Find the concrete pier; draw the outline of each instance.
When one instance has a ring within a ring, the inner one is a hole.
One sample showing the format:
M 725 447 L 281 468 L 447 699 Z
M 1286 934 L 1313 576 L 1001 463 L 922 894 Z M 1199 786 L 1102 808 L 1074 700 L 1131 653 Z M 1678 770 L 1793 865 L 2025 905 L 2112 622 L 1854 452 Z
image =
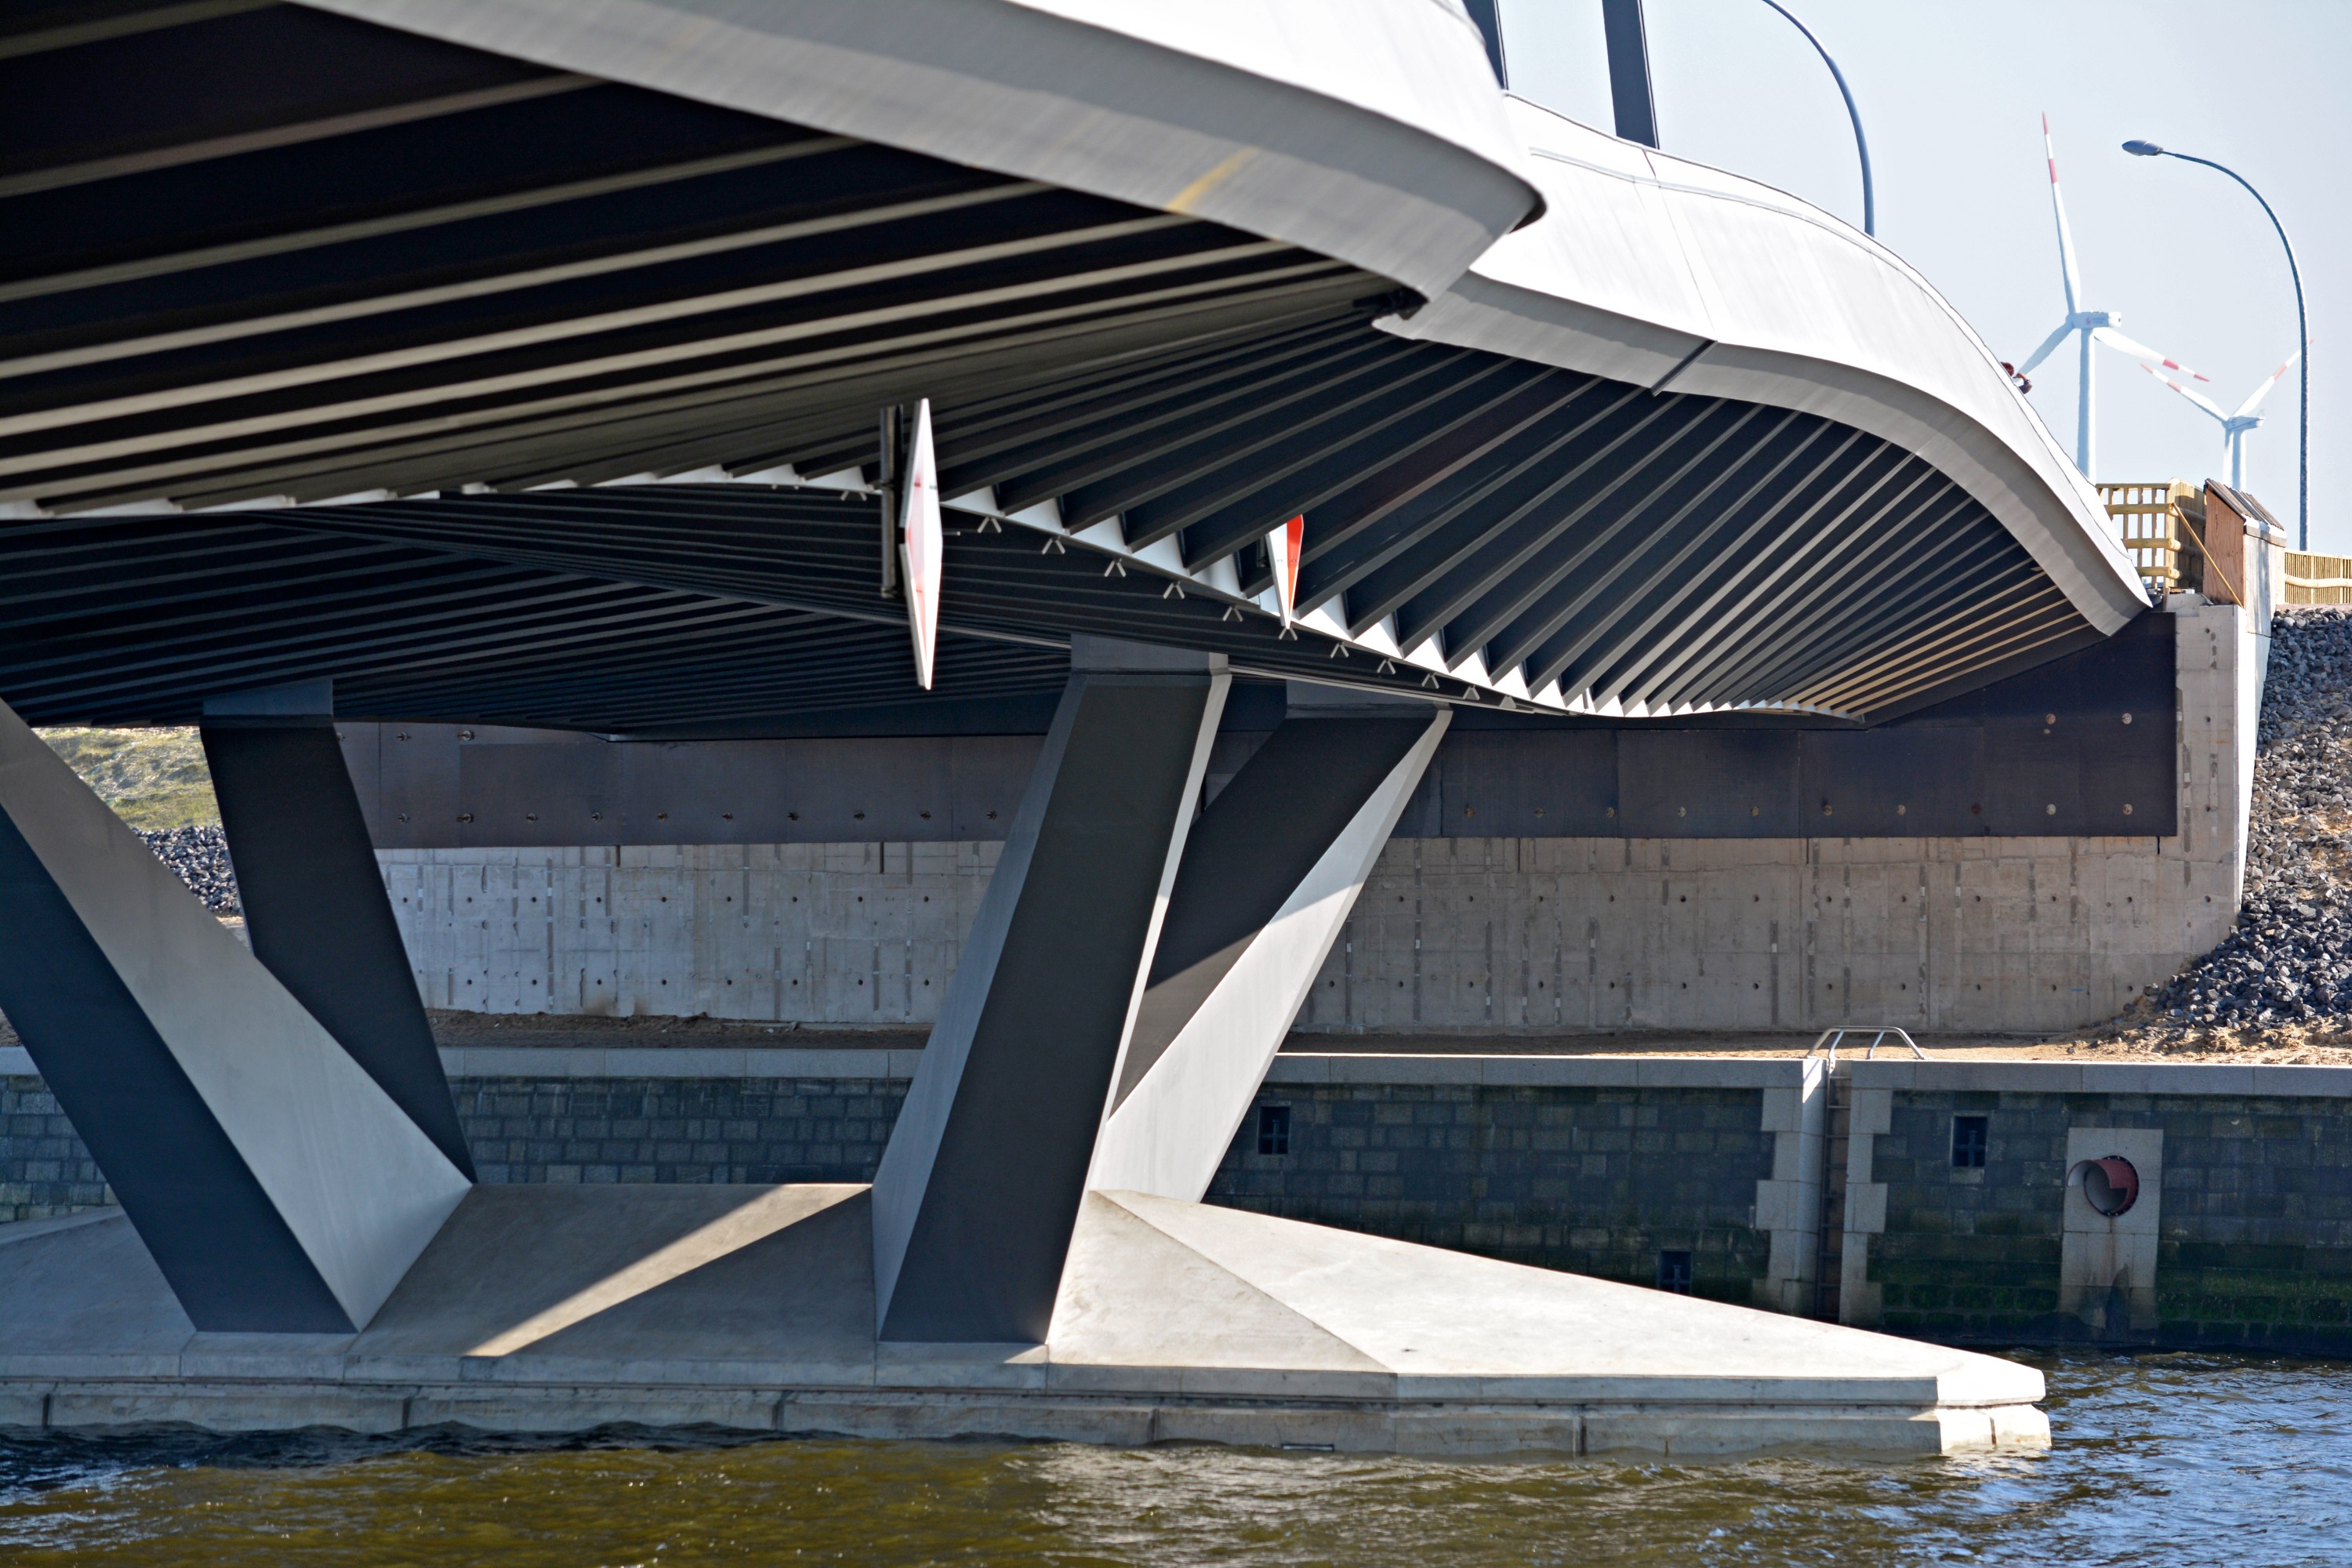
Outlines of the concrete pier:
M 569 1431 L 617 1422 L 888 1436 L 1013 1436 L 1123 1444 L 1181 1440 L 1448 1454 L 1529 1450 L 1695 1456 L 1796 1448 L 1884 1455 L 2046 1447 L 2040 1373 L 1992 1357 L 1285 1220 L 1133 1194 L 1088 1194 L 1045 1342 L 926 1344 L 877 1341 L 866 1187 L 843 1184 L 476 1188 L 373 1321 L 359 1334 L 214 1334 L 195 1331 L 119 1210 L 0 1227 L 0 1424 L 63 1429 L 184 1421 L 220 1431 L 324 1426 L 378 1432 L 454 1422 L 490 1431 Z

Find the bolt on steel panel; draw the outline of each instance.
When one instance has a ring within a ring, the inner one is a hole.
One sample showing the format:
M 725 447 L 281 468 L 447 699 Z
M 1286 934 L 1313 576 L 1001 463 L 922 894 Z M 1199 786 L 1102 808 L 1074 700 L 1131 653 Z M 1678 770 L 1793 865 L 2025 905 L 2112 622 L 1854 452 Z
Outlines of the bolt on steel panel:
M 1977 725 L 1932 725 L 1912 729 L 1806 732 L 1802 737 L 1800 773 L 1801 810 L 1808 834 L 1825 837 L 1963 836 L 1987 832 L 1980 811 L 1984 735 Z
M 1430 773 L 1438 779 L 1431 806 L 1440 836 L 1451 837 L 1612 837 L 1617 831 L 1617 736 L 1606 730 L 1526 731 L 1484 731 L 1447 736 Z
M 1621 831 L 1627 837 L 1762 838 L 1797 837 L 1805 831 L 1798 806 L 1800 736 L 1799 731 L 1726 730 L 1678 731 L 1626 730 L 1619 732 L 1619 797 Z

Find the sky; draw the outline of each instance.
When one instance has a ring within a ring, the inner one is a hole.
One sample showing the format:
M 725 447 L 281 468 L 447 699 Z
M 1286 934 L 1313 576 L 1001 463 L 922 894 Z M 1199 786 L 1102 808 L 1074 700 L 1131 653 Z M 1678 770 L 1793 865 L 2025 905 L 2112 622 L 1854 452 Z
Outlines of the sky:
M 2312 336 L 2311 548 L 2352 554 L 2352 454 L 2344 437 L 2352 416 L 2352 0 L 1783 0 L 1840 62 L 1861 111 L 1874 167 L 1878 238 L 1935 282 L 2000 357 L 2021 363 L 2066 313 L 2039 121 L 2050 117 L 2087 308 L 2116 311 L 2120 330 L 2212 378 L 2196 387 L 2230 410 L 2295 348 L 2295 301 L 2284 252 L 2259 206 L 2225 175 L 2171 159 L 2132 158 L 2118 144 L 2136 136 L 2229 164 L 2265 195 L 2296 243 Z M 1770 184 L 1860 225 L 1861 188 L 1852 128 L 1831 76 L 1796 29 L 1759 0 L 1644 0 L 1663 150 Z M 2227 479 L 2219 425 L 2120 354 L 2098 349 L 2096 479 Z M 1599 0 L 1500 0 L 1512 90 L 1585 123 L 1612 130 Z M 2263 406 L 2267 423 L 2246 437 L 2246 486 L 2292 529 L 2296 500 L 2296 374 L 2292 371 Z M 2031 400 L 2070 453 L 2076 426 L 2076 353 L 2070 342 L 2035 369 Z

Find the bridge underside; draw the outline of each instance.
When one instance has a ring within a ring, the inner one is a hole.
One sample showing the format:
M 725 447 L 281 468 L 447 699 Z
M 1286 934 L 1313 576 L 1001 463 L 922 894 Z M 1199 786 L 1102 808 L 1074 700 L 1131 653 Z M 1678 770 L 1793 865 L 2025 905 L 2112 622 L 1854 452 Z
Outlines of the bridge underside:
M 1051 693 L 1072 633 L 1112 634 L 1223 653 L 1248 670 L 1541 708 L 1643 716 L 1764 704 L 1874 721 L 2092 641 L 2091 626 L 2003 525 L 1951 478 L 1886 441 L 1810 414 L 1643 387 L 1379 330 L 1421 296 L 1364 268 L 1228 227 L 305 9 L 281 5 L 190 19 L 176 11 L 0 61 L 12 116 L 0 226 L 0 692 L 35 722 L 184 722 L 218 691 L 331 676 L 338 714 L 627 731 L 723 725 L 917 696 L 882 582 L 879 500 L 847 489 L 879 479 L 878 408 L 929 398 L 949 517 L 940 693 L 951 698 Z M 1306 518 L 1296 637 L 1276 625 L 1265 537 L 1291 515 Z
M 1408 197 L 1451 166 L 1507 193 L 1445 210 L 1489 243 L 1534 202 L 1534 186 L 1442 135 L 1234 68 L 1268 148 L 1192 163 L 1132 200 L 1037 178 L 1012 125 L 961 163 L 823 127 L 824 92 L 790 116 L 752 112 L 430 37 L 520 9 L 341 4 L 413 21 L 405 32 L 296 5 L 129 6 L 93 26 L 16 31 L 0 59 L 0 891 L 35 929 L 0 958 L 0 1003 L 94 1150 L 194 1331 L 363 1331 L 423 1258 L 484 1210 L 331 738 L 337 720 L 511 725 L 638 738 L 740 737 L 1017 711 L 1045 736 L 877 1183 L 841 1212 L 856 1344 L 911 1341 L 1016 1367 L 1076 1310 L 1080 1223 L 1179 1228 L 1456 713 L 1857 728 L 1880 724 L 2096 643 L 2126 613 L 2066 583 L 1954 474 L 1886 439 L 1812 413 L 1592 375 L 1395 331 L 1456 275 L 1393 244 L 1372 174 L 1334 160 L 1303 217 L 1241 227 L 1333 115 L 1356 115 L 1349 154 Z M 226 936 L 33 733 L 32 725 L 192 723 L 223 763 L 232 854 L 257 870 L 250 950 Z M 946 531 L 936 682 L 918 685 L 892 556 L 883 411 L 929 401 Z M 1212 800 L 1203 779 L 1229 699 L 1283 681 L 1280 727 Z M 1304 518 L 1295 604 L 1281 600 L 1267 535 Z M 2032 1383 L 1982 1363 L 1978 1404 L 2013 1411 Z M 1008 28 L 1076 28 L 1045 5 L 971 6 Z M 496 1333 L 467 1353 L 498 1362 L 524 1344 Z

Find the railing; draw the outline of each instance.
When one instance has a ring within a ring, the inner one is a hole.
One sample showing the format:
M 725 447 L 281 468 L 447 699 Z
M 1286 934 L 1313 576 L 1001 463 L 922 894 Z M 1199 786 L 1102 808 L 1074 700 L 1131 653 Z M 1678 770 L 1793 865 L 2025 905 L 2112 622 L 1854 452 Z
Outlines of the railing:
M 2291 605 L 2340 605 L 2352 603 L 2352 557 L 2287 552 L 2284 557 L 2284 603 Z
M 2153 589 L 2168 594 L 2180 590 L 2183 574 L 2183 552 L 2198 549 L 2181 502 L 2200 496 L 2200 489 L 2181 479 L 2150 483 L 2100 483 L 2096 487 L 2108 511 L 2121 530 L 2120 541 L 2144 581 Z
M 1864 1060 L 1874 1059 L 1876 1049 L 1891 1037 L 1908 1049 L 1916 1059 L 1930 1060 L 1905 1029 L 1891 1026 L 1860 1026 L 1849 1025 L 1825 1028 L 1805 1053 L 1807 1060 L 1821 1053 L 1832 1068 L 1836 1065 L 1838 1046 L 1848 1036 L 1868 1034 L 1872 1037 L 1864 1057 Z

